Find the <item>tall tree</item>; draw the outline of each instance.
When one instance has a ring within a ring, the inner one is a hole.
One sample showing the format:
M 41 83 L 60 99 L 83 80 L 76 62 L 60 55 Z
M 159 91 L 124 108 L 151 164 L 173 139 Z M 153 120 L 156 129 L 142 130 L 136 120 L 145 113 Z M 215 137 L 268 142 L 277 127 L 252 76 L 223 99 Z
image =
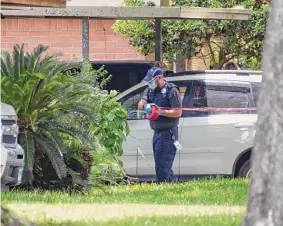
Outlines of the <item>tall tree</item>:
M 241 5 L 246 8 L 253 9 L 252 18 L 250 21 L 221 20 L 163 20 L 162 25 L 162 33 L 163 37 L 162 50 L 165 59 L 174 60 L 176 54 L 181 56 L 185 56 L 188 58 L 196 56 L 203 59 L 211 58 L 211 66 L 216 69 L 222 68 L 225 63 L 234 58 L 238 58 L 243 67 L 251 67 L 254 69 L 259 69 L 261 60 L 262 44 L 266 27 L 266 22 L 269 9 L 269 5 L 262 2 L 256 4 L 256 0 L 237 0 L 232 1 L 222 0 L 205 0 L 201 1 L 185 0 L 173 0 L 173 5 L 178 6 L 224 8 L 229 8 Z M 146 55 L 154 51 L 155 40 L 154 25 L 154 21 L 138 20 L 140 21 L 130 20 L 131 21 L 123 20 L 115 23 L 114 28 L 116 31 L 131 37 L 131 43 L 137 50 Z M 150 3 L 146 3 L 142 0 L 124 0 L 124 4 L 130 6 L 150 6 Z M 204 46 L 207 51 L 202 51 Z
M 255 147 L 252 157 L 252 173 L 247 214 L 245 221 L 242 225 L 247 226 L 257 225 L 264 226 L 283 226 L 283 91 L 283 25 L 282 21 L 283 15 L 283 0 L 273 0 L 271 4 L 271 11 L 269 17 L 263 56 L 263 80 L 259 103 L 259 116 L 256 130 Z
M 264 4 L 268 4 L 272 1 L 270 0 L 255 0 L 254 9 L 258 9 L 259 8 Z

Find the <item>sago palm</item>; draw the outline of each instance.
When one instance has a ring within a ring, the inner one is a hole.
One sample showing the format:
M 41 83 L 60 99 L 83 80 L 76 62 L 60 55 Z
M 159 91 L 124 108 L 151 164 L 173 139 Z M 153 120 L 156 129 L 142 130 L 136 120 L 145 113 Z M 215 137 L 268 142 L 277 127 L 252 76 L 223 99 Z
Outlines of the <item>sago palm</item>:
M 20 131 L 19 140 L 25 151 L 24 183 L 31 184 L 33 177 L 34 158 L 36 150 L 41 150 L 46 153 L 56 171 L 59 178 L 65 177 L 67 172 L 66 166 L 63 158 L 66 153 L 65 143 L 69 140 L 82 145 L 88 150 L 92 150 L 96 148 L 96 138 L 92 131 L 89 129 L 91 124 L 95 128 L 99 109 L 99 102 L 103 95 L 100 90 L 92 86 L 91 78 L 84 76 L 71 77 L 61 72 L 67 69 L 68 65 L 56 62 L 56 56 L 46 56 L 47 47 L 40 45 L 31 53 L 24 53 L 24 46 L 15 45 L 12 56 L 6 52 L 1 52 L 1 94 L 2 102 L 12 105 L 15 108 L 19 118 L 19 127 Z

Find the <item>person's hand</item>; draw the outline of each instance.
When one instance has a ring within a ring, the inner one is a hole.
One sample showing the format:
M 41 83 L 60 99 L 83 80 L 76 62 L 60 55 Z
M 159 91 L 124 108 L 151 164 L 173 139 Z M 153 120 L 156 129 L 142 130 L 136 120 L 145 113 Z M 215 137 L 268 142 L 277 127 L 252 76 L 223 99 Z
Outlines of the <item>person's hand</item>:
M 146 105 L 147 101 L 146 101 L 142 99 L 142 100 L 139 101 L 138 106 L 138 110 L 143 110 L 145 105 Z
M 144 107 L 144 112 L 149 115 L 152 114 L 152 106 L 156 104 L 149 103 L 151 104 L 146 104 Z
M 145 105 L 145 106 L 144 110 L 147 115 L 147 117 L 149 120 L 153 120 L 153 121 L 157 119 L 160 115 L 164 115 L 164 111 L 161 108 L 154 104 L 149 104 Z

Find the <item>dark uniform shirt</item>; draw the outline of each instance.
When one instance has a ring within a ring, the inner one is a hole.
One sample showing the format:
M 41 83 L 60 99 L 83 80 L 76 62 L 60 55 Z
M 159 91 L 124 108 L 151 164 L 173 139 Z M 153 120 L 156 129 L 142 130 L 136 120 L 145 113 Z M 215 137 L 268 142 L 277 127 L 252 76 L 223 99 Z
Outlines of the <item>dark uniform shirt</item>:
M 171 108 L 182 108 L 182 103 L 180 93 L 177 87 L 172 83 L 170 83 L 166 82 L 164 88 L 160 90 L 160 89 L 153 91 L 149 90 L 149 88 L 146 88 L 141 98 L 149 103 L 153 103 L 160 107 Z M 178 126 L 179 122 L 179 118 L 172 118 L 163 116 L 159 116 L 159 118 L 158 119 L 154 121 L 150 121 L 150 125 L 153 130 L 159 130 L 170 129 Z

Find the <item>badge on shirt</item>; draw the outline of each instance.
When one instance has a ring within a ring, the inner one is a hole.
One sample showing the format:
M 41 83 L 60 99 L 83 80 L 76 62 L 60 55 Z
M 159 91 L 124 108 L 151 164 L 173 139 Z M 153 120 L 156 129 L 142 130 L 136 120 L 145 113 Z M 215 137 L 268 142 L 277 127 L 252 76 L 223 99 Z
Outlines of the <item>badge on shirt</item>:
M 161 91 L 162 94 L 165 94 L 167 90 L 165 89 L 167 88 L 162 88 Z

